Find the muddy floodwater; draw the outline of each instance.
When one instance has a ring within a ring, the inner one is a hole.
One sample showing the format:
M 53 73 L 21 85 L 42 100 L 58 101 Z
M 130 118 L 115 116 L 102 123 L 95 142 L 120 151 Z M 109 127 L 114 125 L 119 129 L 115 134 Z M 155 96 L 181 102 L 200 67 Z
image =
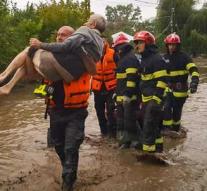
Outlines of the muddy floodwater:
M 201 82 L 199 86 L 197 94 L 190 96 L 185 105 L 183 114 L 182 123 L 188 130 L 187 138 L 178 140 L 174 139 L 165 139 L 165 149 L 174 164 L 169 166 L 163 166 L 156 164 L 136 161 L 136 152 L 133 150 L 118 150 L 114 140 L 101 138 L 95 113 L 92 97 L 91 98 L 89 109 L 89 115 L 86 122 L 86 138 L 80 149 L 80 162 L 77 182 L 75 186 L 75 191 L 176 191 L 207 191 L 207 87 L 207 60 L 203 59 L 196 59 L 201 75 Z M 31 84 L 16 88 L 9 96 L 2 96 L 0 102 L 0 191 L 59 191 L 61 186 L 61 169 L 59 161 L 53 149 L 47 149 L 47 129 L 49 125 L 49 121 L 44 119 L 45 104 L 43 100 L 35 97 L 32 93 L 35 86 Z

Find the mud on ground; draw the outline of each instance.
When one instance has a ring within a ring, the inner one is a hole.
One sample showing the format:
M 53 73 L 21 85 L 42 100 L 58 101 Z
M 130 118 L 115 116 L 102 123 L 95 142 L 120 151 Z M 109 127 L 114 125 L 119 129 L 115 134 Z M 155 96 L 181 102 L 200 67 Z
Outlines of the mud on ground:
M 162 165 L 136 161 L 136 152 L 134 149 L 122 150 L 118 150 L 114 140 L 110 139 L 95 138 L 95 139 L 87 137 L 84 144 L 85 149 L 87 147 L 94 151 L 89 154 L 81 152 L 80 159 L 80 164 L 77 182 L 75 186 L 75 191 L 142 191 L 157 190 L 161 191 L 170 190 L 174 191 L 189 190 L 202 191 L 206 190 L 207 176 L 207 169 L 204 169 L 197 164 L 190 162 L 179 156 L 180 149 L 183 140 L 177 140 L 177 147 L 172 140 L 166 140 L 169 147 L 174 147 L 174 149 L 168 151 L 168 156 L 177 164 L 170 166 L 162 166 Z M 0 182 L 0 190 L 11 191 L 13 190 L 18 191 L 37 191 L 41 190 L 48 191 L 59 191 L 61 186 L 61 179 L 60 175 L 61 171 L 59 162 L 57 157 L 55 154 L 53 149 L 45 149 L 45 158 L 48 162 L 46 166 L 44 165 L 32 164 L 31 169 L 25 170 L 26 169 L 19 170 L 19 172 L 8 179 Z M 192 167 L 196 164 L 195 168 Z

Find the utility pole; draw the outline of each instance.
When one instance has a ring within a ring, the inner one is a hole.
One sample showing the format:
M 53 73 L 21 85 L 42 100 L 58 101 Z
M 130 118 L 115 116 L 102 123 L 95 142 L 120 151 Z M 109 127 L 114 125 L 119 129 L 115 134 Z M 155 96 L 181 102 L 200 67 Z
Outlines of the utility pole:
M 170 19 L 170 29 L 171 33 L 175 32 L 174 28 L 175 24 L 174 19 L 175 21 L 175 13 L 174 0 L 172 0 L 171 14 Z
M 88 7 L 90 13 L 91 11 L 91 2 L 92 1 L 88 0 Z
M 91 4 L 90 0 L 86 0 L 87 11 L 88 10 L 90 13 L 91 9 Z
M 91 10 L 91 4 L 90 0 L 84 0 L 85 7 L 85 11 L 86 19 L 90 16 Z

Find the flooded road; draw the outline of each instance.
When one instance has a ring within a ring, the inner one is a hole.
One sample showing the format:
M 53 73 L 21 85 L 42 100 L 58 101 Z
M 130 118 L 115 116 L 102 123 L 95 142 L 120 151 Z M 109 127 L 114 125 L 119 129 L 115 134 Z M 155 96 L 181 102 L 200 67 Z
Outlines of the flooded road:
M 86 138 L 80 150 L 80 164 L 77 184 L 75 190 L 80 191 L 148 191 L 152 190 L 161 191 L 203 191 L 207 190 L 207 98 L 207 60 L 197 60 L 201 76 L 201 81 L 197 94 L 191 95 L 185 105 L 183 114 L 182 123 L 189 131 L 186 139 L 179 140 L 169 139 L 165 140 L 165 149 L 168 154 L 175 164 L 167 167 L 154 164 L 137 162 L 134 150 L 118 150 L 114 141 L 112 140 L 101 139 L 92 100 L 89 109 L 89 114 L 86 124 Z M 59 162 L 56 155 L 52 149 L 48 149 L 46 142 L 47 129 L 49 125 L 48 120 L 44 120 L 44 112 L 45 108 L 43 99 L 39 99 L 32 95 L 34 85 L 28 85 L 14 90 L 11 95 L 5 97 L 1 97 L 0 104 L 0 191 L 4 190 L 29 191 L 59 191 L 61 183 L 60 173 L 61 171 Z

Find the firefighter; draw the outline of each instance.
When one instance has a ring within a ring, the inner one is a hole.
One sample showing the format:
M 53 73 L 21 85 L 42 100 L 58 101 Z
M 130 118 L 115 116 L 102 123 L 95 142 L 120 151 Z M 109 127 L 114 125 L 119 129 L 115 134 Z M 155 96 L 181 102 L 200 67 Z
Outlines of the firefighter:
M 116 132 L 116 126 L 114 114 L 115 104 L 113 98 L 114 91 L 116 87 L 116 77 L 115 75 L 116 65 L 114 61 L 114 51 L 113 49 L 109 47 L 109 43 L 104 38 L 104 50 L 102 58 L 96 65 L 96 74 L 92 78 L 91 88 L 94 93 L 94 100 L 96 112 L 101 132 L 101 133 L 104 137 L 106 135 L 115 136 Z
M 149 153 L 162 152 L 163 150 L 163 138 L 160 134 L 160 124 L 162 119 L 161 114 L 164 91 L 167 86 L 166 79 L 167 81 L 167 72 L 165 68 L 165 62 L 164 60 L 157 51 L 157 48 L 155 44 L 155 38 L 150 32 L 146 31 L 135 32 L 134 39 L 135 49 L 140 56 L 141 66 L 141 77 L 140 88 L 142 96 L 142 111 L 144 115 L 142 123 L 142 149 L 145 153 Z
M 164 129 L 171 130 L 182 133 L 183 132 L 185 137 L 186 133 L 184 129 L 181 129 L 181 118 L 183 106 L 188 96 L 188 89 L 190 89 L 190 93 L 196 93 L 199 81 L 199 75 L 197 67 L 190 57 L 185 53 L 181 51 L 181 39 L 176 33 L 172 33 L 165 38 L 164 42 L 166 46 L 167 52 L 164 56 L 166 61 L 169 72 L 169 87 L 172 92 L 168 103 L 164 110 L 164 114 L 163 125 Z M 191 78 L 189 87 L 188 84 L 188 77 Z
M 138 140 L 138 133 L 136 123 L 136 112 L 138 109 L 140 95 L 138 85 L 139 87 L 139 62 L 133 51 L 133 46 L 129 44 L 129 39 L 125 35 L 121 33 L 114 41 L 114 46 L 117 64 L 116 76 L 117 82 L 116 94 L 117 114 L 117 138 L 121 149 L 122 148 L 127 148 L 131 146 L 135 142 Z

